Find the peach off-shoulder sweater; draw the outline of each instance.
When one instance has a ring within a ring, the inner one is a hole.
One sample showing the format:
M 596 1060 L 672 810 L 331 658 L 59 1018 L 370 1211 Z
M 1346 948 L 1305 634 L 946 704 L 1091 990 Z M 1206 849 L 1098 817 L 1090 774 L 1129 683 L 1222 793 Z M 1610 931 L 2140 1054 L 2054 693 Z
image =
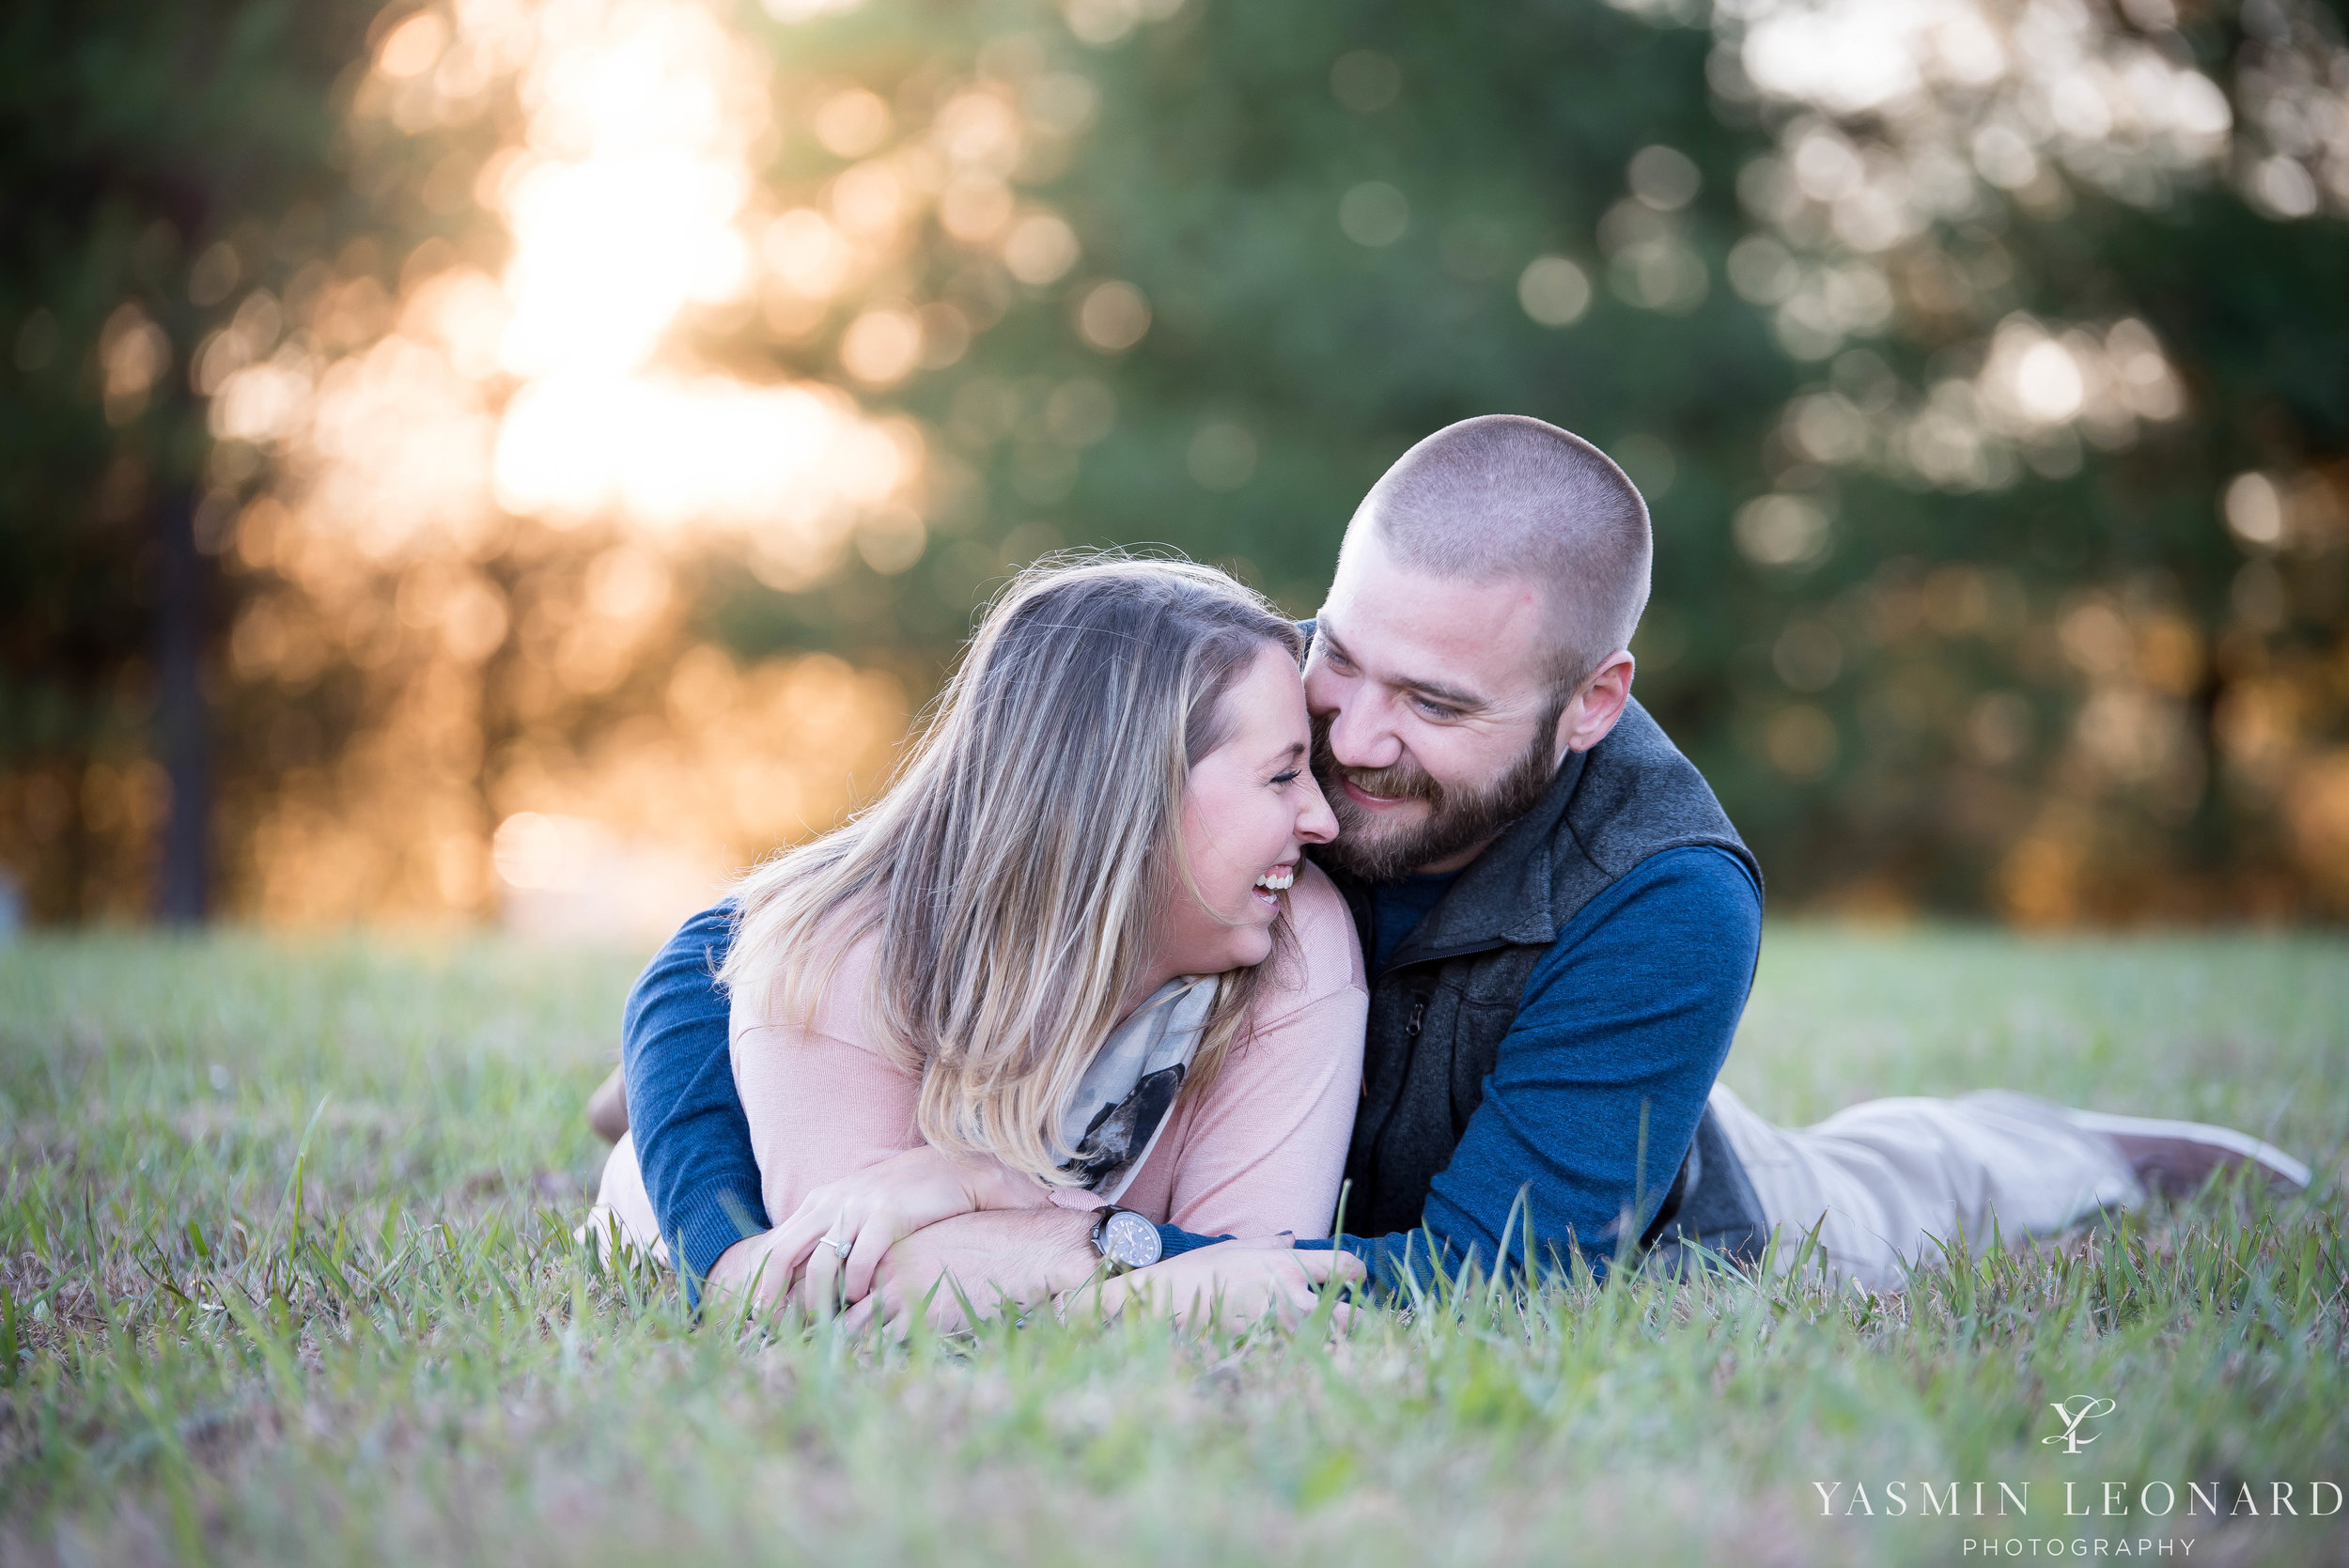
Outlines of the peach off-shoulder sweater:
M 1330 1228 L 1360 1087 L 1367 992 L 1357 933 L 1341 895 L 1319 869 L 1304 865 L 1288 898 L 1298 952 L 1274 958 L 1275 973 L 1220 1073 L 1203 1094 L 1186 1094 L 1119 1202 L 1153 1219 L 1202 1234 L 1324 1235 Z M 867 937 L 847 950 L 811 1016 L 799 1019 L 757 1016 L 738 1000 L 731 1021 L 731 1056 L 771 1222 L 782 1224 L 812 1188 L 919 1145 L 915 1118 L 918 1080 L 884 1057 L 862 1020 L 863 1001 L 879 938 Z M 1088 1209 L 1100 1202 L 1089 1192 L 1063 1190 L 1051 1201 Z

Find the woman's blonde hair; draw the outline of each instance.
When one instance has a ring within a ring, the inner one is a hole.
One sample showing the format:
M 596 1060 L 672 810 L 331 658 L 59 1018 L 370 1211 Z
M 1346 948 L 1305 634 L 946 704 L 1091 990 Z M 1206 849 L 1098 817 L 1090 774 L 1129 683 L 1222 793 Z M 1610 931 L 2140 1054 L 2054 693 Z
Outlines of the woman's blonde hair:
M 776 1004 L 804 1017 L 846 947 L 878 929 L 879 942 L 864 1015 L 892 1061 L 921 1077 L 917 1127 L 933 1147 L 988 1157 L 1064 1185 L 1061 1119 L 1083 1074 L 1141 985 L 1164 891 L 1190 885 L 1179 835 L 1189 769 L 1230 733 L 1221 698 L 1268 644 L 1301 658 L 1301 634 L 1261 597 L 1221 571 L 1180 560 L 1062 557 L 1024 570 L 992 604 L 886 793 L 838 831 L 769 859 L 737 886 L 738 930 L 719 979 L 769 1017 Z M 1215 1076 L 1265 980 L 1262 966 L 1227 974 L 1183 1088 L 1189 1095 Z M 1293 945 L 1284 910 L 1274 926 L 1275 955 Z

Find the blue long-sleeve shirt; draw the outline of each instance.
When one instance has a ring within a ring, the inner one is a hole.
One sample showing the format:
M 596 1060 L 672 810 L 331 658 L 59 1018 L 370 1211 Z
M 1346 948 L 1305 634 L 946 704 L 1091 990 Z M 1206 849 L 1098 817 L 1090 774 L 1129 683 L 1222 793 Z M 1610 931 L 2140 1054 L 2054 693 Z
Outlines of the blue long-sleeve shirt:
M 1762 893 L 1742 862 L 1719 848 L 1668 849 L 1639 864 L 1576 914 L 1529 975 L 1515 1022 L 1501 1043 L 1481 1100 L 1445 1169 L 1433 1179 L 1420 1232 L 1341 1240 L 1367 1264 L 1376 1287 L 1399 1288 L 1407 1256 L 1423 1284 L 1433 1242 L 1450 1271 L 1473 1261 L 1487 1272 L 1522 1263 L 1529 1226 L 1540 1257 L 1572 1245 L 1597 1274 L 1605 1275 L 1628 1213 L 1634 1238 L 1657 1213 L 1687 1152 L 1742 1014 L 1759 953 Z M 1434 901 L 1419 877 L 1374 893 L 1374 951 L 1393 952 Z M 1200 1245 L 1199 1239 L 1169 1232 L 1171 1250 Z
M 731 945 L 733 906 L 723 903 L 690 917 L 640 975 L 624 1006 L 622 1059 L 630 1127 L 648 1199 L 691 1298 L 720 1255 L 739 1240 L 769 1229 L 759 1172 L 731 1065 L 727 1002 L 714 978 Z
M 1643 1226 L 1667 1192 L 1733 1038 L 1759 955 L 1761 891 L 1736 858 L 1709 846 L 1666 850 L 1635 867 L 1574 916 L 1530 974 L 1516 1022 L 1501 1042 L 1482 1099 L 1445 1170 L 1435 1178 L 1422 1219 L 1456 1268 L 1472 1258 L 1491 1270 L 1521 1189 L 1526 1197 L 1510 1249 L 1518 1257 L 1527 1219 L 1545 1247 L 1573 1240 L 1602 1272 L 1626 1211 Z M 692 919 L 640 978 L 628 1004 L 624 1048 L 630 1108 L 648 1196 L 690 1287 L 735 1240 L 767 1228 L 759 1180 L 727 1052 L 727 1004 L 709 979 L 730 934 L 723 906 Z M 1407 1256 L 1424 1264 L 1427 1237 L 1400 1233 L 1338 1241 L 1365 1261 L 1378 1287 L 1398 1288 Z M 1379 899 L 1375 948 L 1392 952 L 1389 926 L 1433 905 L 1423 879 L 1408 879 Z M 1218 1240 L 1162 1227 L 1170 1252 Z

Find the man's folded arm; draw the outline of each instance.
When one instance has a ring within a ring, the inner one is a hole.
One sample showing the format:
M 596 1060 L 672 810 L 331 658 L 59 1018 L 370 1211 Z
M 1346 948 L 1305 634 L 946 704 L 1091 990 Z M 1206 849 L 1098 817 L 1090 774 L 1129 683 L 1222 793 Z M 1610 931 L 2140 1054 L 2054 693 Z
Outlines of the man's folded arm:
M 714 980 L 731 944 L 732 907 L 723 903 L 690 918 L 638 977 L 624 1011 L 623 1057 L 630 1126 L 647 1196 L 691 1299 L 722 1254 L 738 1241 L 769 1229 L 759 1172 L 730 1064 L 728 1002 Z
M 1336 1240 L 1364 1262 L 1374 1288 L 1385 1294 L 1432 1282 L 1431 1262 L 1454 1274 L 1472 1262 L 1487 1273 L 1522 1266 L 1529 1223 L 1538 1262 L 1578 1252 L 1598 1275 L 1607 1273 L 1627 1217 L 1635 1238 L 1659 1207 L 1691 1140 L 1743 1011 L 1760 946 L 1761 893 L 1743 864 L 1723 850 L 1699 847 L 1665 851 L 1634 868 L 1577 915 L 1530 976 L 1518 1017 L 1499 1048 L 1495 1069 L 1447 1168 L 1434 1179 L 1420 1231 Z M 1170 1254 L 1218 1241 L 1166 1227 L 1160 1234 Z M 1331 1241 L 1299 1241 L 1299 1248 L 1330 1247 Z

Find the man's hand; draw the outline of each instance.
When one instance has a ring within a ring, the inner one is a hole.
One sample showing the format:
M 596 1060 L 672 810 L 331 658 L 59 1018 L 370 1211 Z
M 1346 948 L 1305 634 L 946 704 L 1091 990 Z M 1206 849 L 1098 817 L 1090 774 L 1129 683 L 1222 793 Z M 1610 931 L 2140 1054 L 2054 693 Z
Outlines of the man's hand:
M 1344 1250 L 1297 1252 L 1289 1234 L 1273 1236 L 1232 1240 L 1190 1250 L 1102 1283 L 1098 1303 L 1105 1316 L 1133 1308 L 1169 1316 L 1179 1326 L 1197 1327 L 1213 1320 L 1225 1328 L 1241 1329 L 1269 1315 L 1292 1328 L 1318 1306 L 1317 1287 L 1328 1281 L 1359 1282 L 1366 1276 L 1362 1262 Z M 1335 1307 L 1334 1320 L 1341 1328 L 1350 1323 L 1353 1308 L 1342 1303 Z M 1093 1298 L 1089 1290 L 1077 1299 L 1080 1306 Z
M 877 1322 L 896 1330 L 928 1296 L 930 1326 L 947 1332 L 966 1326 L 959 1292 L 982 1316 L 1003 1310 L 1022 1311 L 1079 1287 L 1091 1278 L 1100 1260 L 1090 1240 L 1092 1214 L 1050 1205 L 1035 1209 L 985 1212 L 957 1216 L 913 1232 L 892 1246 L 875 1273 L 870 1293 L 846 1313 L 845 1326 L 856 1331 Z

